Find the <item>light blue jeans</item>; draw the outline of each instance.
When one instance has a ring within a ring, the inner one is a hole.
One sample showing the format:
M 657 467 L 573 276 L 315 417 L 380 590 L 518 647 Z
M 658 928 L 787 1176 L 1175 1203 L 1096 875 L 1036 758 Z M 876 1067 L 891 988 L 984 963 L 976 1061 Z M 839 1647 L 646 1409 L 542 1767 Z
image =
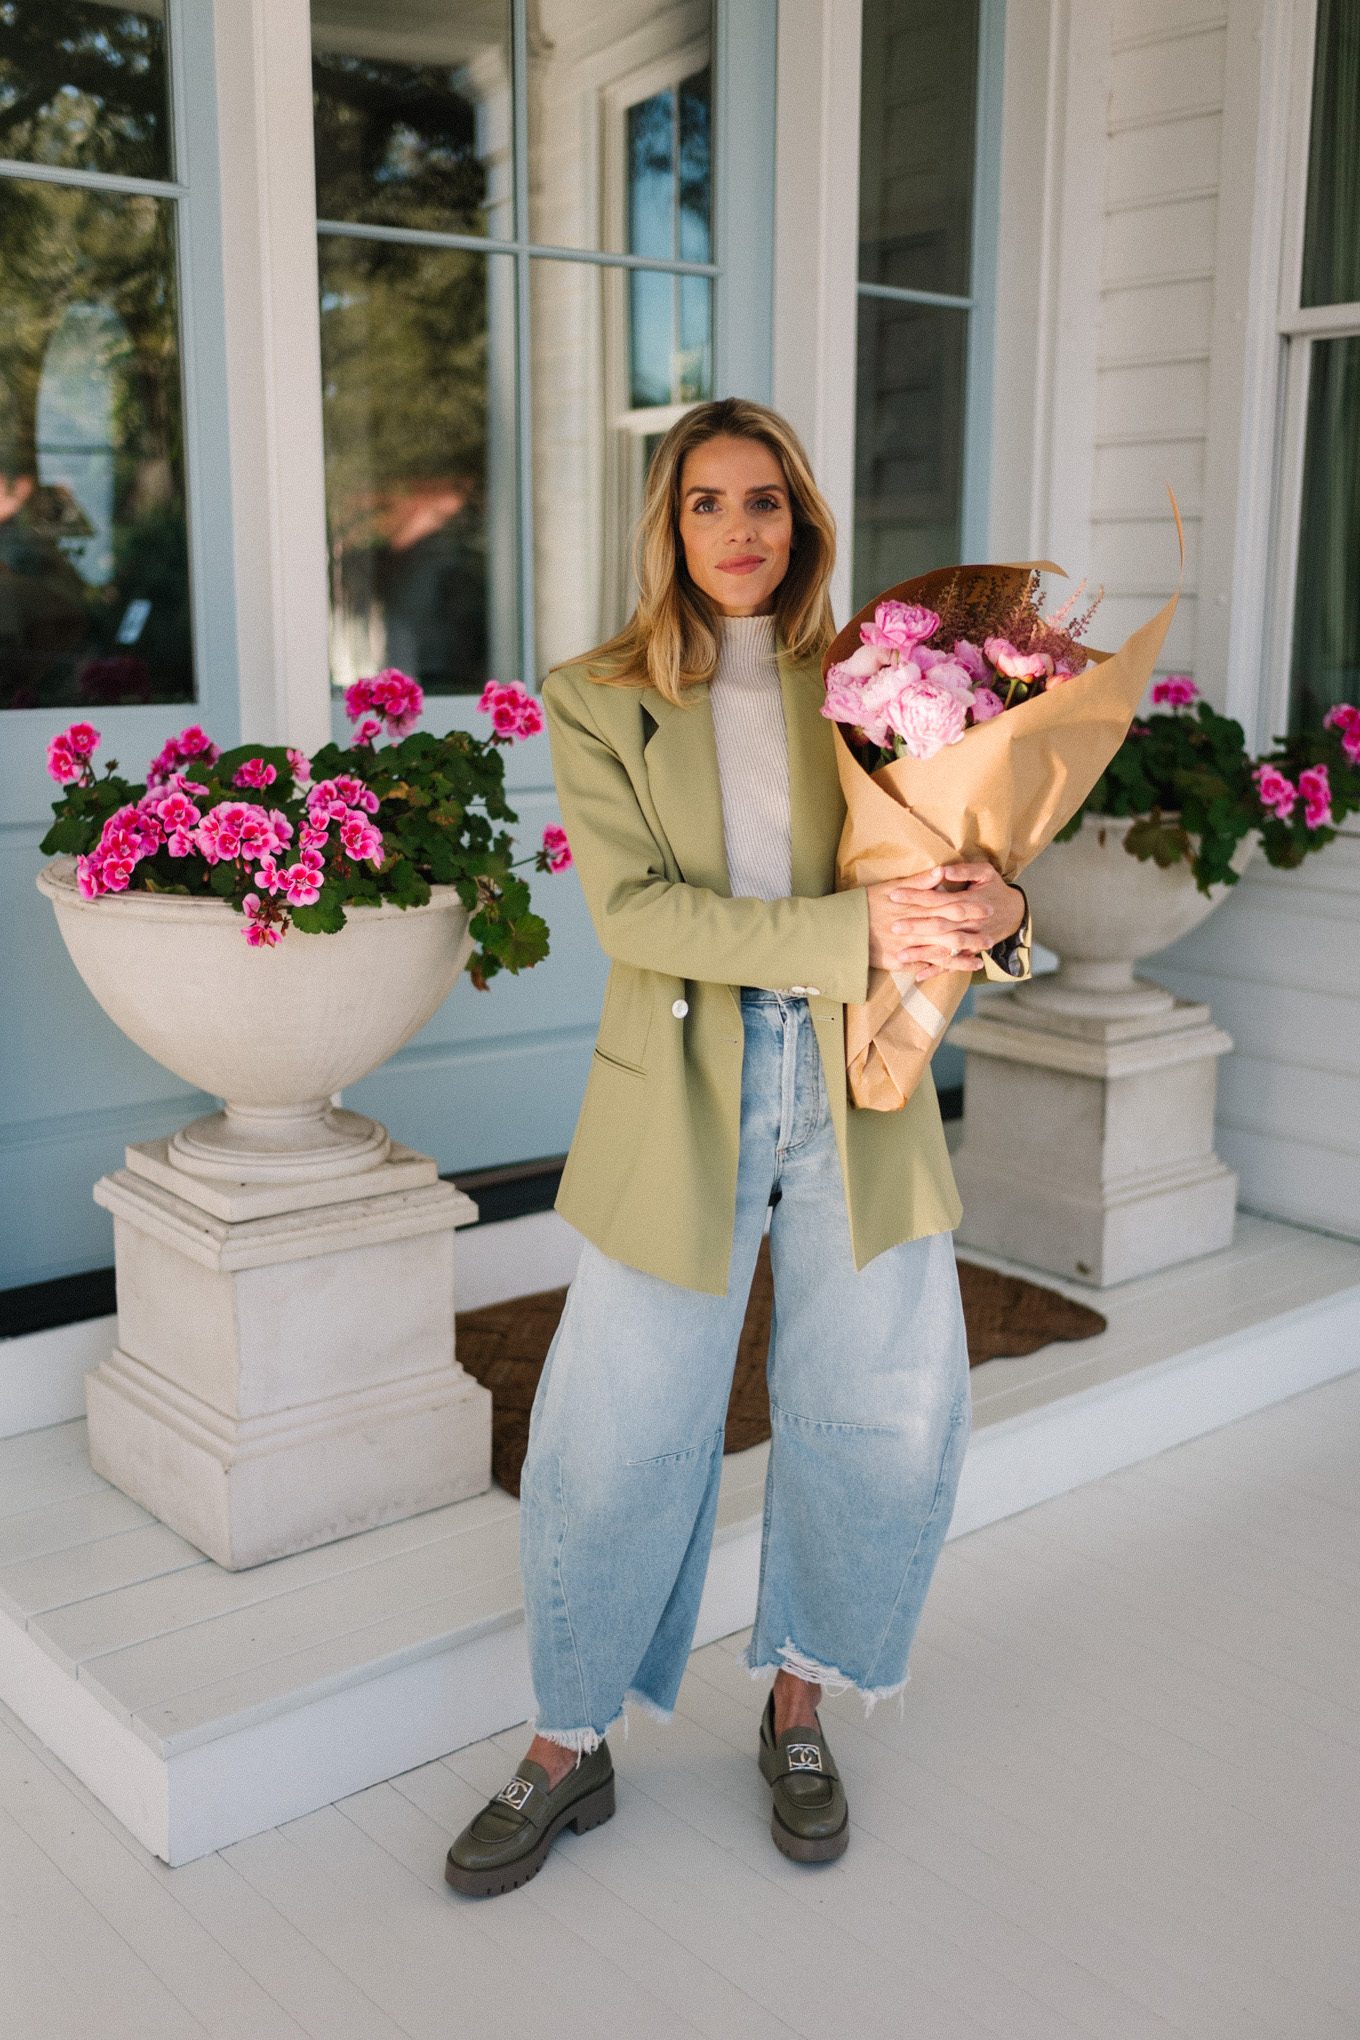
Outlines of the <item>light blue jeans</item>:
M 719 1298 L 623 1265 L 587 1241 L 537 1387 L 522 1478 L 521 1554 L 538 1734 L 585 1753 L 636 1704 L 665 1720 L 672 1714 L 695 1631 L 714 1527 L 728 1398 L 753 1273 L 768 1209 L 775 1302 L 768 1372 L 772 1424 L 754 1631 L 743 1660 L 753 1676 L 781 1668 L 836 1693 L 854 1687 L 871 1706 L 906 1687 L 909 1651 L 950 1518 L 972 1420 L 969 1364 L 952 1235 L 944 1231 L 897 1245 L 855 1271 L 838 1152 L 806 998 L 743 987 L 744 1049 L 740 1155 L 729 1290 Z

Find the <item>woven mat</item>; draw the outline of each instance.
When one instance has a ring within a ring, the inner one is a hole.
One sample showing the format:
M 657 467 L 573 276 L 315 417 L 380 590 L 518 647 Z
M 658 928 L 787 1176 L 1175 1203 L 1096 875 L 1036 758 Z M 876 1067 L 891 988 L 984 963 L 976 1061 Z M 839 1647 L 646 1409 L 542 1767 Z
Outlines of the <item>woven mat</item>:
M 529 1415 L 541 1370 L 567 1294 L 565 1286 L 456 1315 L 458 1361 L 493 1394 L 493 1475 L 499 1484 L 517 1496 L 528 1435 Z M 1085 1339 L 1106 1329 L 1104 1316 L 1044 1286 L 960 1260 L 958 1265 L 972 1366 L 989 1359 L 1024 1356 L 1053 1341 Z M 766 1440 L 770 1434 L 766 1372 L 773 1292 L 768 1237 L 762 1241 L 739 1347 L 725 1433 L 724 1451 L 739 1451 Z

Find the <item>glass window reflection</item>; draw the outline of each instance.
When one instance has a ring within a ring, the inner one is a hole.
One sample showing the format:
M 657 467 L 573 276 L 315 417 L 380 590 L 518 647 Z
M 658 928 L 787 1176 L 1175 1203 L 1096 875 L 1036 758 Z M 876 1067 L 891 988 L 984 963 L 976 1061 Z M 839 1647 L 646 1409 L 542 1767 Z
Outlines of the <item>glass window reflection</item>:
M 314 118 L 318 213 L 321 219 L 506 236 L 512 232 L 510 33 L 508 0 L 453 6 L 426 0 L 390 0 L 380 9 L 350 0 L 323 0 L 312 8 Z
M 868 283 L 953 295 L 967 295 L 970 288 L 978 46 L 978 0 L 865 0 L 863 16 L 860 178 L 860 280 Z
M 884 587 L 960 558 L 967 318 L 966 312 L 862 296 L 859 303 L 856 421 L 854 603 L 857 608 Z
M 91 0 L 5 0 L 0 7 L 0 158 L 161 180 L 171 176 L 164 21 L 162 6 L 118 7 Z
M 390 664 L 402 668 L 432 693 L 478 692 L 492 668 L 517 671 L 517 607 L 514 568 L 513 279 L 510 258 L 323 234 L 320 247 L 322 360 L 333 681 L 338 688 Z
M 172 211 L 163 199 L 0 178 L 0 706 L 13 709 L 193 699 L 193 684 Z

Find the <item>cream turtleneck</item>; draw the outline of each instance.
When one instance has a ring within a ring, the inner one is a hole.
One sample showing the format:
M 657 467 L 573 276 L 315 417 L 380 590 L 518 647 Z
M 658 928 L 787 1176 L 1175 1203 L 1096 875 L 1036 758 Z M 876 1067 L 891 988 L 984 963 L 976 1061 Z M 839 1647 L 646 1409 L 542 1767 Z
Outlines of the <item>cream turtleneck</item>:
M 726 851 L 731 896 L 779 900 L 791 894 L 791 842 L 786 729 L 772 615 L 722 618 L 718 662 L 709 689 L 718 758 Z

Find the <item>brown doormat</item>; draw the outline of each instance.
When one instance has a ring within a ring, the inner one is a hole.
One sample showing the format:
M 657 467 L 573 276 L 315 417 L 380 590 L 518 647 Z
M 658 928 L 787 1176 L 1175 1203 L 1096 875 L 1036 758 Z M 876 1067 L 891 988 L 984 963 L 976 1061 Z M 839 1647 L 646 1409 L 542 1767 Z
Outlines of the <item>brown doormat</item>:
M 499 1485 L 518 1495 L 531 1409 L 541 1370 L 568 1292 L 562 1287 L 456 1315 L 458 1361 L 491 1392 L 493 1399 L 493 1474 Z M 993 1358 L 1024 1356 L 1053 1341 L 1081 1340 L 1105 1330 L 1103 1315 L 1035 1282 L 958 1260 L 971 1366 Z M 739 1346 L 724 1441 L 724 1451 L 739 1451 L 764 1441 L 770 1434 L 766 1372 L 773 1293 L 768 1237 L 762 1241 Z

